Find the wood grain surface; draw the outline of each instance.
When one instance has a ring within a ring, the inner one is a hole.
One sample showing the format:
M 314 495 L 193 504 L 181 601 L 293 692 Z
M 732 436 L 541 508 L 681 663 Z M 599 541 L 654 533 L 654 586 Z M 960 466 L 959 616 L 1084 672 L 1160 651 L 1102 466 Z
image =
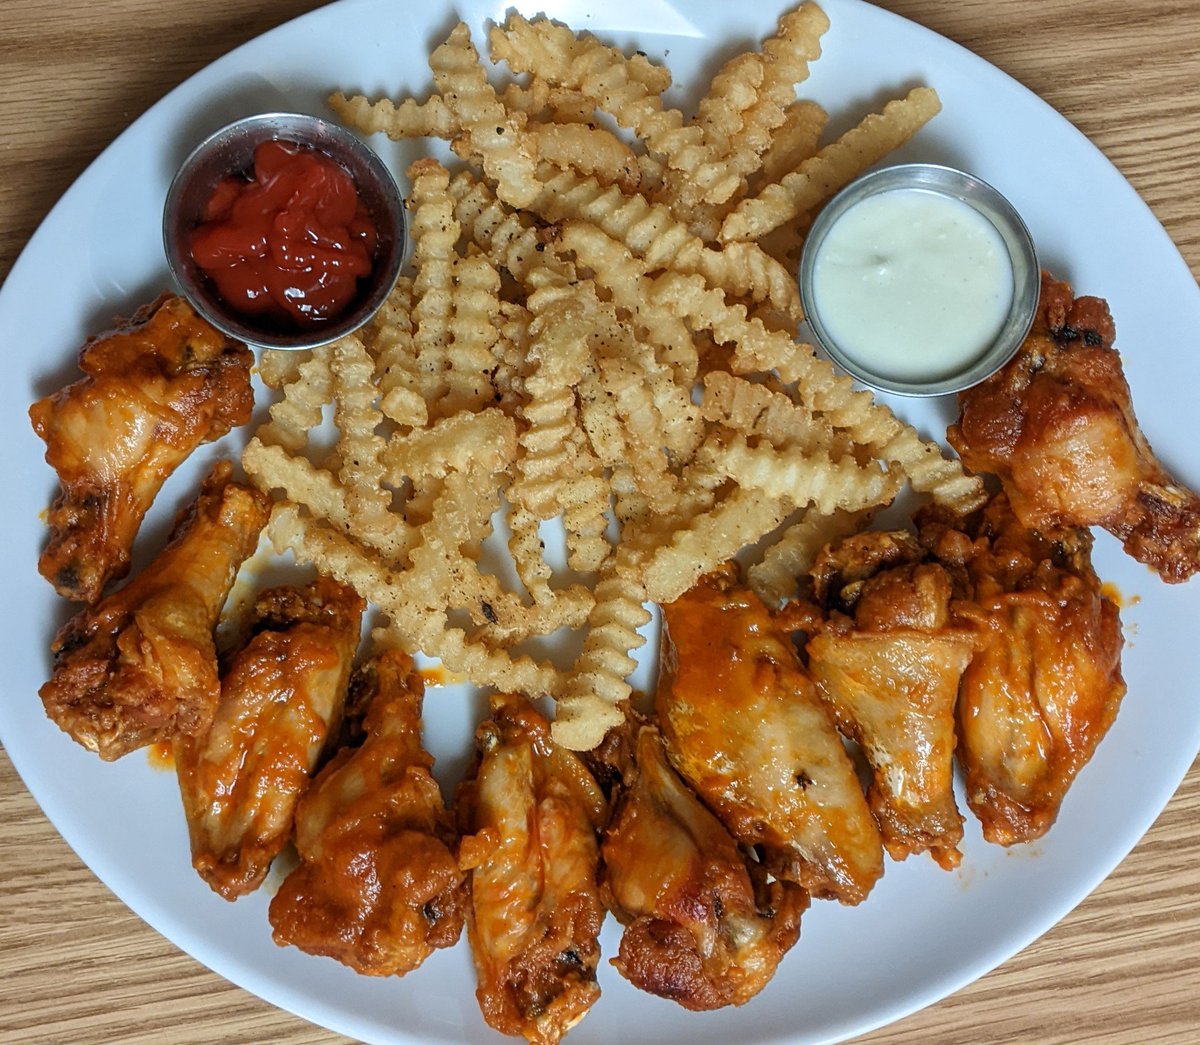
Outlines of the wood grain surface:
M 4 757 L 0 754 L 0 1043 L 255 1043 L 332 1045 L 346 1040 L 273 1008 L 206 970 L 136 918 L 102 886 L 57 835 Z M 1200 770 L 1195 766 L 1156 825 L 1109 879 L 1057 927 L 988 976 L 926 1010 L 858 1040 L 872 1045 L 930 1043 L 1180 1043 L 1200 1041 Z M 165 92 L 234 46 L 318 5 L 318 0 L 108 0 L 0 0 L 0 280 L 54 202 L 99 151 Z M 1195 190 L 1200 163 L 1200 5 L 1193 0 L 1090 0 L 888 0 L 887 7 L 959 42 L 1023 82 L 1069 118 L 1117 164 L 1161 220 L 1196 274 L 1200 272 L 1200 211 Z

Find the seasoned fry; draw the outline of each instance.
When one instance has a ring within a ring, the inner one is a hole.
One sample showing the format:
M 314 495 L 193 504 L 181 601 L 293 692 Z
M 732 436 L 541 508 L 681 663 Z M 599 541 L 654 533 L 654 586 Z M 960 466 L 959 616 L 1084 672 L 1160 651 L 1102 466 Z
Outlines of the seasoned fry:
M 500 103 L 471 41 L 468 26 L 459 22 L 445 42 L 434 51 L 429 60 L 435 82 L 465 135 L 465 151 L 479 157 L 484 172 L 498 183 L 497 195 L 513 206 L 528 206 L 537 192 L 534 174 L 536 163 L 536 141 L 521 133 L 521 124 Z
M 782 124 L 776 128 L 767 147 L 762 153 L 760 166 L 754 177 L 753 184 L 757 188 L 779 181 L 784 175 L 797 168 L 817 152 L 819 140 L 828 120 L 828 112 L 817 103 L 808 99 L 796 99 L 786 107 Z
M 635 155 L 631 148 L 606 129 L 575 122 L 568 123 L 533 124 L 528 128 L 530 136 L 536 141 L 539 158 L 560 167 L 571 168 L 585 176 L 594 175 L 604 184 L 616 184 L 625 192 L 636 191 L 640 182 L 640 172 Z
M 906 142 L 941 109 L 940 99 L 931 87 L 914 88 L 905 98 L 890 101 L 880 113 L 869 115 L 858 125 L 808 159 L 778 182 L 769 184 L 755 197 L 745 200 L 724 220 L 719 237 L 724 242 L 755 239 L 814 208 L 886 155 Z
M 809 506 L 797 521 L 787 527 L 776 542 L 768 548 L 760 561 L 746 570 L 748 584 L 768 606 L 778 606 L 796 592 L 797 579 L 808 573 L 822 548 L 863 528 L 874 510 L 870 508 L 853 510 L 839 509 L 826 515 L 814 506 Z
M 449 173 L 435 160 L 426 158 L 411 164 L 408 174 L 413 186 L 411 195 L 414 279 L 412 316 L 415 323 L 414 345 L 416 353 L 418 390 L 428 409 L 438 403 L 448 390 L 445 374 L 448 364 L 448 348 L 452 310 L 453 276 L 459 227 L 453 216 L 453 203 L 448 193 Z
M 327 100 L 330 107 L 345 125 L 364 134 L 383 133 L 393 140 L 427 137 L 449 139 L 459 132 L 459 123 L 455 114 L 440 96 L 432 95 L 422 103 L 407 97 L 398 106 L 388 97 L 373 102 L 362 95 L 348 96 L 339 91 L 331 94 Z
M 588 750 L 597 746 L 609 730 L 625 719 L 620 705 L 630 697 L 631 688 L 625 680 L 636 665 L 630 654 L 645 642 L 638 630 L 650 621 L 651 615 L 643 606 L 648 594 L 623 556 L 614 556 L 596 587 L 596 602 L 588 618 L 589 630 L 580 654 L 561 694 L 551 732 L 556 742 L 572 750 Z

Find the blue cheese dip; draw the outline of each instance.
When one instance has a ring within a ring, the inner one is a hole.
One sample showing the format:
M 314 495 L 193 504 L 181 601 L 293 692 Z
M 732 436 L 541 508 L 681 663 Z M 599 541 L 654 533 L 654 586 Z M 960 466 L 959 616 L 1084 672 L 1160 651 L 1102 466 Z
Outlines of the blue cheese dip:
M 812 271 L 813 302 L 828 335 L 846 357 L 865 370 L 895 382 L 932 382 L 963 370 L 990 348 L 1004 325 L 1013 303 L 1013 270 L 1006 244 L 993 224 L 974 207 L 954 197 L 922 189 L 892 189 L 861 199 L 834 221 L 818 247 Z

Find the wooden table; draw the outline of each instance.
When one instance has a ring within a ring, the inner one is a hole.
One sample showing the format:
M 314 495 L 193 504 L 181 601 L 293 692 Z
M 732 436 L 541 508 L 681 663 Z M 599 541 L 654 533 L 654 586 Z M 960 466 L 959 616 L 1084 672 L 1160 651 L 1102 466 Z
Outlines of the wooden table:
M 4 756 L 0 754 L 0 816 L 5 834 L 0 862 L 0 1042 L 95 1043 L 331 1043 L 346 1041 L 277 1010 L 207 971 L 132 915 L 88 872 L 48 823 Z M 1174 799 L 1136 850 L 1094 894 L 1045 937 L 971 987 L 862 1041 L 874 1043 L 1184 1043 L 1200 1039 L 1200 769 L 1194 767 Z M 97 0 L 67 6 L 60 0 L 4 0 L 0 7 L 0 280 L 54 201 L 103 147 L 163 93 L 222 53 L 282 21 L 321 5 L 317 0 Z M 883 5 L 958 41 L 1022 81 L 1079 126 L 1123 170 L 1180 247 L 1195 274 L 1200 273 L 1200 214 L 1195 189 L 1200 153 L 1200 6 L 1189 0 L 1156 0 L 1135 5 L 1123 0 L 957 0 L 891 0 Z

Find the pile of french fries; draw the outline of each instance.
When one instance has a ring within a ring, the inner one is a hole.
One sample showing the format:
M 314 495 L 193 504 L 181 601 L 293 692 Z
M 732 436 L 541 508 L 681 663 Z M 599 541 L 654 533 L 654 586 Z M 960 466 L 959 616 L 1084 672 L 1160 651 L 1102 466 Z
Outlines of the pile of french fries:
M 246 472 L 264 489 L 282 492 L 268 529 L 273 545 L 351 585 L 383 614 L 375 641 L 426 654 L 477 685 L 556 699 L 553 739 L 572 750 L 591 749 L 620 721 L 649 600 L 671 601 L 717 564 L 752 545 L 746 577 L 763 598 L 778 604 L 823 544 L 861 526 L 904 485 L 964 513 L 983 502 L 982 484 L 795 339 L 802 314 L 794 271 L 805 228 L 829 196 L 911 137 L 940 107 L 934 90 L 919 87 L 824 145 L 825 110 L 797 94 L 829 23 L 818 5 L 806 3 L 781 17 L 775 36 L 725 63 L 691 119 L 663 102 L 671 73 L 641 54 L 629 55 L 554 22 L 515 15 L 489 32 L 490 59 L 510 76 L 499 90 L 462 23 L 429 57 L 436 91 L 424 100 L 332 96 L 331 105 L 346 124 L 360 132 L 447 140 L 462 168 L 452 171 L 428 156 L 409 167 L 413 275 L 401 277 L 386 307 L 360 333 L 308 354 L 267 353 L 260 373 L 279 396 L 243 453 Z M 573 663 L 564 669 L 539 652 L 539 640 L 562 629 L 581 635 Z M 552 527 L 562 527 L 564 563 L 542 543 Z M 318 434 L 331 411 L 337 442 L 324 447 Z

